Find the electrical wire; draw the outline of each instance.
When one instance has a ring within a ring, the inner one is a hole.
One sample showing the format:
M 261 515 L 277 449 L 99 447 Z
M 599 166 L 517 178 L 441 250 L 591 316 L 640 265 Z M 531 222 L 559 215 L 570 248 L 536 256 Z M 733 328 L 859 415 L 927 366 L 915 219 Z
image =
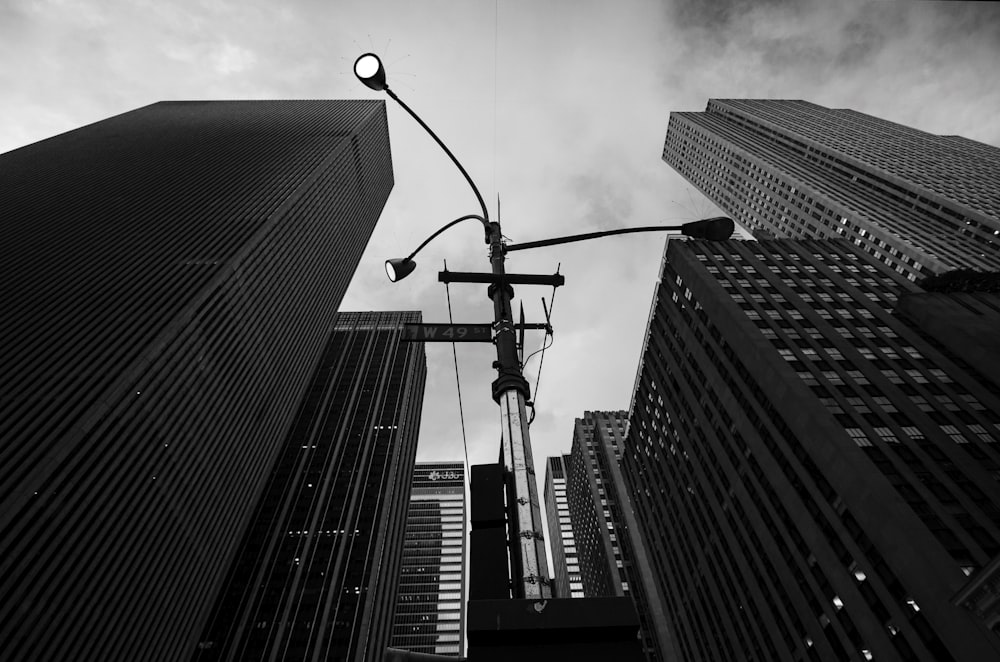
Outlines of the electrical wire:
M 540 353 L 544 354 L 544 352 L 547 348 L 551 346 L 552 334 L 546 333 L 545 341 L 551 341 L 547 344 L 543 343 L 543 347 L 529 354 L 527 358 L 525 358 L 521 365 L 522 371 L 527 364 L 530 359 L 536 355 Z M 541 368 L 541 362 L 540 365 Z
M 493 179 L 494 191 L 498 192 L 497 185 L 497 140 L 498 130 L 497 126 L 498 120 L 497 106 L 498 70 L 498 4 L 499 0 L 495 0 L 494 31 L 494 107 L 493 164 Z M 498 196 L 498 218 L 499 216 L 499 194 Z
M 465 468 L 466 482 L 471 484 L 470 468 L 467 445 L 466 432 L 464 422 L 464 414 L 459 376 L 459 372 L 457 360 L 457 354 L 455 342 L 451 342 L 452 346 L 459 406 L 464 455 L 465 459 Z M 449 283 L 445 283 L 449 318 L 449 324 L 453 324 L 452 308 L 451 304 Z M 447 271 L 447 264 L 445 260 L 444 265 L 444 270 Z
M 537 398 L 538 391 L 544 360 L 545 350 L 550 347 L 554 342 L 554 336 L 551 330 L 551 319 L 554 309 L 554 304 L 557 287 L 553 287 L 551 302 L 548 308 L 546 322 L 548 326 L 546 337 L 548 344 L 543 343 L 541 350 L 537 350 L 526 358 L 525 363 L 536 353 L 541 353 L 538 371 L 536 377 L 536 381 L 531 402 L 532 411 L 528 423 L 529 428 L 534 419 L 536 411 L 535 402 Z M 561 262 L 556 271 L 557 275 L 561 266 Z

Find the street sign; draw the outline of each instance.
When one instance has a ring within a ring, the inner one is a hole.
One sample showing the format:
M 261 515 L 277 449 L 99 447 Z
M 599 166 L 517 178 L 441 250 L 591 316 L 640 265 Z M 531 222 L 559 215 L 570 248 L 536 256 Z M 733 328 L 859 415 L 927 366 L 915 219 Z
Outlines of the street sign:
M 488 324 L 405 324 L 402 340 L 410 342 L 492 342 L 492 326 Z

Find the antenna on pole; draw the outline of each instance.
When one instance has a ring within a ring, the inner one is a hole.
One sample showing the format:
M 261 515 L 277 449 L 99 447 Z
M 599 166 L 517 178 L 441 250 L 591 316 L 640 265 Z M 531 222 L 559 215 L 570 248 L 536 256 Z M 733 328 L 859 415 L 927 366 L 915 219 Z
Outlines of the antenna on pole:
M 523 306 L 523 300 L 520 304 L 519 323 L 520 331 L 519 329 L 518 346 L 518 358 L 519 362 L 523 367 L 525 325 L 525 316 Z

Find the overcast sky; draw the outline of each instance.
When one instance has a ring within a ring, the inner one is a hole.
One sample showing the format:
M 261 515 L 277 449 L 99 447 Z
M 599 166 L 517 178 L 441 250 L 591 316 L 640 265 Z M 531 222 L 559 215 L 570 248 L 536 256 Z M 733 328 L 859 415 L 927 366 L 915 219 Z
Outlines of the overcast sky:
M 671 224 L 716 214 L 715 208 L 660 159 L 670 111 L 702 111 L 709 98 L 790 98 L 857 110 L 935 133 L 956 134 L 1000 146 L 1000 6 L 994 3 L 822 2 L 443 0 L 368 1 L 274 0 L 0 0 L 0 153 L 162 99 L 380 98 L 353 79 L 352 63 L 359 54 L 372 50 L 384 57 L 391 87 L 439 133 L 477 182 L 495 217 L 498 193 L 503 230 L 514 242 L 633 225 Z M 509 255 L 508 271 L 553 273 L 559 262 L 567 284 L 557 292 L 554 309 L 555 342 L 545 356 L 532 435 L 540 480 L 545 456 L 569 451 L 574 419 L 588 409 L 628 409 L 663 244 L 659 235 L 633 235 Z M 381 265 L 386 258 L 406 255 L 434 230 L 462 214 L 479 212 L 475 198 L 447 158 L 405 113 L 390 102 L 389 123 L 396 184 L 341 309 L 419 309 L 427 322 L 447 321 L 446 292 L 435 276 L 446 258 L 451 270 L 488 271 L 481 228 L 473 222 L 458 225 L 421 252 L 417 271 L 399 284 L 388 283 Z M 451 346 L 428 343 L 428 378 L 418 460 L 459 459 L 463 456 Z M 498 410 L 490 396 L 492 345 L 458 347 L 470 460 L 473 464 L 497 461 L 499 439 Z M 493 314 L 483 286 L 452 285 L 451 297 L 456 322 L 488 322 Z M 519 287 L 529 321 L 542 321 L 541 296 L 552 296 L 548 288 Z M 529 381 L 535 385 L 538 356 L 528 366 Z M 527 341 L 531 352 L 542 342 L 538 334 Z

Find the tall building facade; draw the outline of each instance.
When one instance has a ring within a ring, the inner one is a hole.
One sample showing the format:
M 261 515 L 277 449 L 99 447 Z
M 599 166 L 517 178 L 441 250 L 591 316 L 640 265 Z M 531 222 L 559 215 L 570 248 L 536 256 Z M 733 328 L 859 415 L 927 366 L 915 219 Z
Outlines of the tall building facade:
M 391 647 L 418 653 L 459 656 L 464 652 L 465 632 L 465 543 L 466 539 L 465 472 L 463 462 L 417 463 L 413 476 L 405 533 L 402 565 Z
M 658 588 L 653 577 L 642 532 L 636 520 L 620 468 L 621 453 L 624 443 L 628 414 L 624 411 L 585 411 L 583 417 L 575 420 L 572 447 L 568 462 L 567 492 L 570 517 L 578 544 L 581 581 L 585 597 L 627 596 L 632 598 L 639 618 L 643 650 L 649 662 L 671 662 L 676 659 Z
M 0 324 L 0 439 L 0 592 L 0 648 L 9 659 L 179 660 L 191 654 L 228 561 L 234 553 L 329 334 L 333 318 L 393 184 L 384 104 L 366 101 L 160 102 L 0 155 L 0 212 L 5 220 L 0 262 L 3 314 Z
M 986 660 L 1000 656 L 1000 638 L 955 599 L 1000 553 L 1000 389 L 994 381 L 896 312 L 900 295 L 919 292 L 916 285 L 846 240 L 774 240 L 757 242 L 668 242 L 633 398 L 622 466 L 678 647 L 684 660 Z
M 558 598 L 573 597 L 584 597 L 583 585 L 580 573 L 579 558 L 570 515 L 566 487 L 567 483 L 566 470 L 570 460 L 569 455 L 547 457 L 544 495 L 547 524 L 553 568 L 554 595 Z
M 427 367 L 423 344 L 402 341 L 404 323 L 420 323 L 420 312 L 340 313 L 266 485 L 198 645 L 192 647 L 193 659 L 241 661 L 328 659 L 354 662 L 381 661 L 390 640 L 403 552 L 403 542 Z
M 627 421 L 627 412 L 587 411 L 583 417 L 575 420 L 567 483 L 569 510 L 578 547 L 579 560 L 584 594 L 589 597 L 629 595 L 630 586 L 623 572 L 624 562 L 620 543 L 621 505 L 617 501 L 610 464 L 615 463 L 618 443 L 623 438 Z M 605 444 L 613 449 L 610 454 L 605 452 Z
M 1000 194 L 995 175 L 1000 168 L 1000 148 L 955 136 L 938 136 L 847 109 L 830 109 L 803 101 L 783 100 L 710 100 L 705 112 L 671 112 L 662 158 L 737 222 L 760 238 L 823 238 L 844 237 L 911 280 L 960 268 L 1000 271 Z

